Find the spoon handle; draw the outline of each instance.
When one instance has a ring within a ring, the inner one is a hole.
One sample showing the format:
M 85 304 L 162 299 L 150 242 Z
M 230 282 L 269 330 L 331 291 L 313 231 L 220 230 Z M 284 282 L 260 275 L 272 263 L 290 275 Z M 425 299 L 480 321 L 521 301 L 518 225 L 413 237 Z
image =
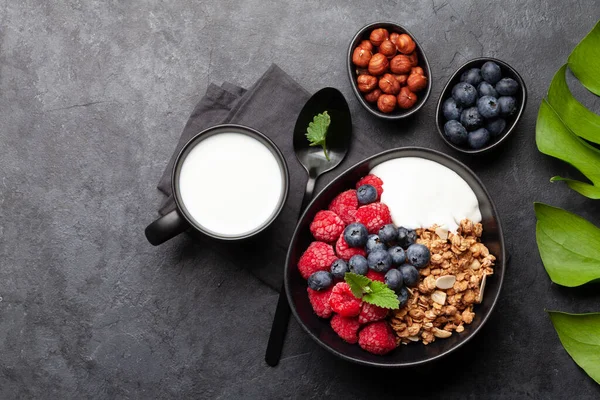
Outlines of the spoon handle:
M 270 334 L 265 357 L 265 360 L 269 366 L 274 367 L 279 363 L 283 347 L 286 334 L 291 311 L 285 291 L 285 285 L 282 284 L 280 291 L 276 310 Z M 317 177 L 309 172 L 309 178 L 307 182 L 306 188 L 301 205 L 299 216 L 301 216 L 313 197 Z

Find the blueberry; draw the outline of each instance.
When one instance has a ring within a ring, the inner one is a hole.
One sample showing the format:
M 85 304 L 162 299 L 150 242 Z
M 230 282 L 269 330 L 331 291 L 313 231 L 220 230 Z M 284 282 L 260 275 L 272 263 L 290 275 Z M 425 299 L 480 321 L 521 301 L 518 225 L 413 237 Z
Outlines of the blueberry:
M 444 133 L 446 137 L 450 141 L 455 144 L 459 145 L 465 143 L 467 139 L 467 131 L 463 125 L 459 122 L 454 120 L 449 120 L 444 126 Z
M 336 259 L 332 264 L 330 268 L 330 271 L 334 278 L 340 279 L 344 279 L 345 275 L 345 273 L 349 272 L 349 268 L 347 263 L 342 259 Z
M 519 85 L 516 81 L 510 78 L 503 78 L 496 84 L 495 88 L 498 93 L 502 96 L 508 96 L 516 94 L 518 89 Z
M 375 234 L 370 234 L 372 235 L 369 235 L 367 240 L 366 247 L 367 253 L 370 253 L 377 250 L 386 250 L 387 246 L 380 240 L 379 236 Z
M 368 237 L 368 230 L 363 224 L 359 223 L 352 223 L 347 226 L 344 231 L 344 239 L 350 247 L 362 247 L 366 244 Z
M 390 269 L 391 265 L 391 257 L 386 250 L 377 250 L 371 252 L 368 256 L 368 260 L 367 258 L 369 268 L 377 272 L 386 272 Z
M 468 141 L 470 147 L 474 149 L 480 149 L 484 147 L 488 143 L 490 139 L 490 134 L 486 128 L 480 128 L 474 131 L 469 132 Z
M 487 82 L 491 84 L 496 84 L 502 77 L 500 68 L 495 62 L 489 61 L 484 63 L 481 69 L 481 75 L 483 79 Z
M 368 271 L 368 264 L 367 260 L 364 256 L 360 255 L 355 255 L 350 258 L 349 263 L 349 268 L 350 272 L 361 275 L 365 275 Z
M 378 235 L 381 241 L 382 241 L 387 245 L 389 245 L 397 240 L 397 231 L 394 225 L 392 224 L 387 224 L 380 228 Z
M 403 284 L 403 279 L 402 274 L 399 270 L 395 269 L 390 269 L 385 275 L 385 282 L 388 287 L 393 290 L 399 289 Z
M 502 118 L 498 118 L 496 119 L 488 122 L 485 127 L 492 136 L 499 136 L 504 130 L 506 125 L 506 121 Z
M 500 110 L 498 106 L 497 99 L 491 96 L 484 96 L 478 99 L 477 108 L 479 113 L 483 118 L 490 119 L 496 118 L 499 114 Z
M 471 107 L 466 109 L 462 112 L 460 121 L 462 125 L 467 129 L 465 130 L 471 131 L 476 129 L 482 126 L 484 122 L 482 117 L 479 113 L 477 107 Z
M 514 97 L 510 96 L 503 96 L 499 98 L 498 97 L 498 102 L 500 110 L 500 115 L 503 116 L 509 116 L 515 113 L 516 111 L 516 101 Z
M 309 276 L 308 281 L 308 286 L 312 289 L 318 291 L 323 290 L 329 287 L 332 283 L 332 276 L 329 272 L 325 271 L 318 271 Z
M 482 80 L 481 73 L 480 75 L 481 70 L 478 68 L 473 68 L 469 70 L 464 72 L 461 76 L 460 82 L 466 82 L 476 87 Z
M 406 287 L 403 286 L 396 292 L 398 296 L 399 306 L 401 308 L 406 305 L 409 295 L 408 291 Z
M 458 106 L 456 102 L 453 98 L 448 98 L 443 104 L 443 113 L 444 117 L 448 120 L 458 120 L 462 111 L 462 107 Z
M 398 270 L 402 273 L 404 285 L 409 286 L 416 286 L 419 280 L 419 273 L 417 269 L 413 266 L 409 264 L 403 264 Z
M 456 101 L 459 106 L 470 106 L 474 104 L 476 100 L 477 96 L 477 91 L 474 86 L 466 82 L 460 82 L 453 87 L 452 92 L 452 98 Z
M 388 252 L 390 255 L 392 259 L 392 264 L 396 265 L 400 265 L 406 262 L 406 255 L 404 249 L 401 248 L 403 247 L 398 246 L 394 246 L 389 249 Z
M 377 199 L 377 192 L 375 187 L 368 184 L 360 186 L 357 190 L 357 198 L 359 204 L 364 205 L 375 202 Z
M 489 83 L 484 81 L 479 84 L 477 90 L 478 88 L 478 93 L 480 97 L 487 96 L 491 96 L 497 98 L 499 98 L 498 93 L 494 87 L 494 86 Z
M 416 241 L 417 237 L 416 231 L 402 227 L 398 227 L 398 234 L 397 238 L 398 242 L 398 245 L 405 249 Z
M 430 252 L 427 246 L 420 244 L 413 244 L 406 249 L 407 262 L 417 268 L 422 268 L 426 266 L 429 262 L 430 258 Z

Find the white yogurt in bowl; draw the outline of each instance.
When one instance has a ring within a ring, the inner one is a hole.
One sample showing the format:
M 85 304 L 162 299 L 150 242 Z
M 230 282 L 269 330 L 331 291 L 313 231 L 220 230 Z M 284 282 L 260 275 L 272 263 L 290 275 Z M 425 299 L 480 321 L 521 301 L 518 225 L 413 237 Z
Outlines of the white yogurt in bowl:
M 269 220 L 278 207 L 285 191 L 283 173 L 276 157 L 267 146 L 257 139 L 246 134 L 229 132 L 215 134 L 199 141 L 185 156 L 178 177 L 179 197 L 189 217 L 203 228 L 219 236 L 230 237 L 240 236 L 257 230 Z
M 467 182 L 455 172 L 443 165 L 427 159 L 416 157 L 403 157 L 386 161 L 374 167 L 370 172 L 382 179 L 384 192 L 381 197 L 381 202 L 387 205 L 391 213 L 392 220 L 396 226 L 402 226 L 410 229 L 427 228 L 435 224 L 455 233 L 461 220 L 468 219 L 474 222 L 481 222 L 482 218 L 477 197 Z

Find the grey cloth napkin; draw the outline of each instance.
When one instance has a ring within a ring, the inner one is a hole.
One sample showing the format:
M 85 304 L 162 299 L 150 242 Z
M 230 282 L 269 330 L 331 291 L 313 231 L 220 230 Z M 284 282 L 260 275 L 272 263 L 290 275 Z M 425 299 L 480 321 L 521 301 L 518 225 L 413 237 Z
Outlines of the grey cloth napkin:
M 197 133 L 212 126 L 224 123 L 233 123 L 248 126 L 266 134 L 279 148 L 287 161 L 290 178 L 290 187 L 288 199 L 280 215 L 269 228 L 253 238 L 240 242 L 226 242 L 212 239 L 193 231 L 189 231 L 197 240 L 205 244 L 202 251 L 213 251 L 235 264 L 248 270 L 263 282 L 279 291 L 282 282 L 285 258 L 288 246 L 298 219 L 300 207 L 307 179 L 306 172 L 296 159 L 293 148 L 293 132 L 297 116 L 311 95 L 276 65 L 272 65 L 256 83 L 247 90 L 227 82 L 219 86 L 210 84 L 205 95 L 195 107 L 184 129 L 175 151 L 164 172 L 158 187 L 167 197 L 159 212 L 163 215 L 174 209 L 174 202 L 171 195 L 171 174 L 174 161 L 182 147 Z M 353 164 L 376 152 L 380 147 L 369 139 L 364 140 L 353 133 L 352 148 L 342 165 L 320 179 L 321 185 Z
M 297 221 L 303 191 L 307 178 L 306 174 L 296 159 L 294 154 L 292 137 L 296 118 L 311 95 L 276 65 L 272 65 L 252 87 L 247 90 L 227 82 L 219 86 L 210 84 L 205 95 L 195 107 L 185 127 L 174 152 L 157 187 L 167 196 L 159 211 L 162 216 L 172 210 L 174 206 L 171 190 L 171 174 L 174 161 L 181 149 L 194 135 L 212 126 L 225 123 L 233 123 L 248 126 L 266 134 L 279 148 L 287 161 L 290 177 L 290 189 L 286 204 L 276 221 L 266 230 L 256 237 L 242 242 L 224 242 L 208 238 L 198 233 L 190 231 L 193 236 L 207 245 L 207 251 L 214 251 L 238 265 L 247 269 L 265 283 L 278 290 L 283 279 L 283 268 L 288 245 Z

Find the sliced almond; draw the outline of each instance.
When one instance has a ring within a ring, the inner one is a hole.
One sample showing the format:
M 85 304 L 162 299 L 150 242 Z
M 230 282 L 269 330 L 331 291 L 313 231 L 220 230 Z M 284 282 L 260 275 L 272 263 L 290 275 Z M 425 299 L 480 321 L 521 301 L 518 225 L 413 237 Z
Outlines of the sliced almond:
M 444 275 L 436 279 L 435 284 L 437 288 L 442 289 L 451 289 L 456 281 L 456 277 L 453 275 Z
M 435 233 L 443 240 L 447 240 L 448 238 L 449 233 L 448 229 L 444 226 L 440 226 L 435 229 Z
M 479 293 L 476 299 L 477 304 L 478 303 L 481 303 L 483 299 L 484 292 L 486 283 L 486 280 L 487 274 L 484 274 L 482 278 L 480 288 Z
M 440 338 L 447 338 L 451 336 L 452 334 L 453 333 L 445 330 L 442 330 L 438 328 L 434 328 L 433 331 L 434 336 Z
M 474 259 L 470 266 L 470 268 L 474 270 L 479 270 L 477 269 L 481 268 L 481 263 L 476 259 Z
M 406 338 L 414 342 L 415 342 L 419 341 L 419 337 L 417 336 L 409 336 Z
M 440 305 L 444 305 L 446 300 L 446 293 L 438 290 L 432 293 L 431 297 L 434 302 L 440 304 Z

